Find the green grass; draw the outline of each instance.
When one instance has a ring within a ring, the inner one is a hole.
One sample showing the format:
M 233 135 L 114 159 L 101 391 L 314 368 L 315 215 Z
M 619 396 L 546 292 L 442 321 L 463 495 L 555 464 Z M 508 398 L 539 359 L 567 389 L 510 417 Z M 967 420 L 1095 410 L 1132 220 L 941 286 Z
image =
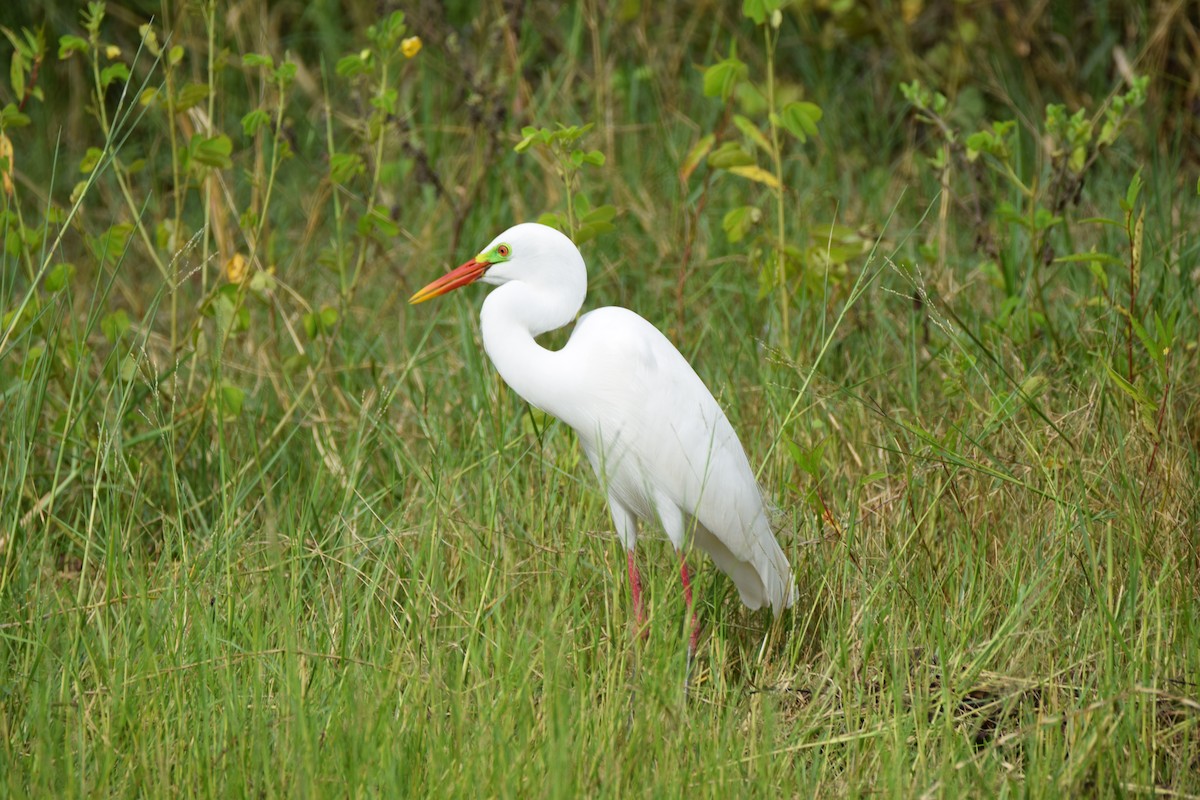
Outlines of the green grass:
M 1051 264 L 1010 298 L 986 261 L 1031 262 L 1028 236 L 996 222 L 997 254 L 980 254 L 962 186 L 943 207 L 921 133 L 886 75 L 853 93 L 857 65 L 818 48 L 813 19 L 787 18 L 780 78 L 825 108 L 821 141 L 791 149 L 785 165 L 788 234 L 806 253 L 791 300 L 791 344 L 779 342 L 778 295 L 758 296 L 773 231 L 728 244 L 720 220 L 732 206 L 772 203 L 758 186 L 722 174 L 680 185 L 678 164 L 723 114 L 690 66 L 723 58 L 730 36 L 758 75 L 762 38 L 732 10 L 666 5 L 628 21 L 581 4 L 543 27 L 531 9 L 511 50 L 492 4 L 409 18 L 425 49 L 390 75 L 405 113 L 387 123 L 382 145 L 364 138 L 369 98 L 333 72 L 338 56 L 365 48 L 367 12 L 352 5 L 344 22 L 320 6 L 267 41 L 244 41 L 214 22 L 216 46 L 302 59 L 312 78 L 285 91 L 286 131 L 243 137 L 238 121 L 251 108 L 280 109 L 270 81 L 238 65 L 208 75 L 204 6 L 163 12 L 187 52 L 178 80 L 208 84 L 234 163 L 186 178 L 165 114 L 109 92 L 110 133 L 84 116 L 90 73 L 49 53 L 42 79 L 80 93 L 28 105 L 32 125 L 6 131 L 16 145 L 17 189 L 4 203 L 0 365 L 0 793 L 9 796 L 1034 796 L 1200 796 L 1200 457 L 1197 452 L 1197 210 L 1191 152 L 1157 148 L 1153 114 L 1090 173 L 1081 200 L 1050 239 L 1059 255 L 1097 249 L 1108 283 L 1081 264 Z M 802 600 L 779 620 L 743 609 L 730 582 L 694 553 L 703 639 L 685 694 L 686 627 L 676 559 L 660 530 L 645 530 L 637 551 L 649 597 L 650 637 L 634 639 L 624 557 L 594 479 L 570 430 L 530 409 L 498 380 L 478 342 L 479 288 L 410 309 L 403 299 L 513 222 L 563 208 L 562 183 L 541 156 L 512 154 L 522 124 L 598 122 L 589 140 L 608 160 L 581 180 L 592 202 L 618 206 L 617 229 L 585 245 L 591 283 L 587 305 L 625 304 L 668 332 L 727 409 L 779 514 L 779 537 L 796 570 Z M 1124 324 L 1130 244 L 1121 228 L 1084 222 L 1093 215 L 1123 219 L 1119 204 L 1138 165 L 1146 183 L 1140 314 L 1178 317 L 1165 370 Z M 68 199 L 87 146 L 114 151 L 74 210 Z M 264 290 L 226 281 L 223 263 L 235 251 L 277 282 Z M 1038 120 L 1032 100 L 988 94 L 991 115 Z M 125 248 L 98 258 L 96 239 L 114 223 L 137 223 Z M 137 27 L 118 13 L 102 30 L 132 61 Z M 331 152 L 362 154 L 365 172 L 330 184 Z M 863 233 L 860 251 L 834 259 L 835 223 Z M 157 87 L 166 69 L 144 53 L 133 75 Z M 355 232 L 370 204 L 397 228 Z M 60 291 L 43 280 L 59 261 L 77 269 Z M 180 241 L 156 242 L 163 222 L 183 222 Z M 1004 66 L 1006 87 L 1029 85 L 1019 63 Z M 81 31 L 51 14 L 48 38 Z M 1023 130 L 1024 159 L 1037 162 L 1034 131 Z M 690 230 L 697 231 L 691 263 L 678 263 Z M 1120 386 L 1133 352 L 1134 387 Z M 988 203 L 1011 197 L 992 182 Z M 306 316 L 332 308 L 334 323 Z M 276 161 L 285 138 L 295 157 Z

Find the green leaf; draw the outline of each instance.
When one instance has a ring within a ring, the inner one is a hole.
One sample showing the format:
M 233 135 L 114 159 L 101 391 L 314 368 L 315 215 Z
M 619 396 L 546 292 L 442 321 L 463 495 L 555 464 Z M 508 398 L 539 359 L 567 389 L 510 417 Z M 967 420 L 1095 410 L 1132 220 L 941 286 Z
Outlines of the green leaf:
M 285 374 L 289 376 L 293 376 L 309 366 L 310 361 L 306 353 L 298 353 L 290 356 L 285 359 L 283 363 L 283 369 Z
M 293 82 L 298 72 L 298 66 L 295 62 L 289 61 L 285 61 L 272 71 L 272 78 L 275 82 L 283 85 L 287 85 Z
M 733 121 L 736 127 L 756 145 L 770 155 L 773 155 L 774 149 L 771 144 L 755 123 L 742 115 L 734 114 Z
M 93 171 L 104 156 L 104 151 L 95 147 L 89 147 L 86 151 L 85 156 L 80 165 L 79 171 L 84 174 L 89 174 Z
M 1125 262 L 1118 258 L 1110 254 L 1097 252 L 1089 252 L 1087 253 L 1077 253 L 1056 257 L 1052 263 L 1105 263 L 1120 266 L 1124 266 Z
M 191 156 L 194 162 L 207 166 L 224 169 L 232 166 L 230 155 L 232 151 L 232 142 L 228 136 L 221 134 L 214 137 L 205 137 L 198 134 L 192 136 L 190 143 Z
M 919 80 L 915 79 L 909 83 L 900 82 L 899 87 L 900 91 L 905 100 L 912 105 L 919 108 L 924 108 L 928 106 L 930 93 L 928 89 L 922 85 Z
M 723 101 L 728 100 L 739 82 L 746 79 L 748 75 L 748 66 L 735 56 L 731 56 L 706 68 L 703 77 L 703 89 L 705 96 L 714 97 L 720 97 Z
M 1053 136 L 1059 136 L 1063 135 L 1066 127 L 1066 116 L 1065 105 L 1061 104 L 1047 104 L 1045 112 L 1045 121 L 1044 126 L 1047 133 Z
M 21 377 L 26 382 L 31 381 L 37 372 L 37 368 L 45 354 L 45 346 L 41 344 L 37 344 L 30 347 L 27 351 L 22 362 Z
M 156 226 L 155 231 L 156 246 L 161 250 L 174 254 L 178 252 L 184 242 L 189 236 L 185 226 L 176 224 L 175 220 L 169 218 L 159 222 Z
M 1150 357 L 1161 370 L 1165 365 L 1165 361 L 1164 345 L 1159 343 L 1156 339 L 1151 336 L 1144 326 L 1137 320 L 1133 318 L 1132 325 L 1135 333 Z M 1156 320 L 1159 326 L 1161 326 L 1161 320 Z M 1159 329 L 1158 333 L 1162 333 Z
M 267 112 L 262 109 L 254 109 L 243 116 L 241 120 L 241 124 L 245 137 L 252 137 L 260 129 L 270 124 L 270 118 Z
M 582 244 L 602 234 L 614 230 L 614 226 L 609 222 L 602 222 L 584 223 L 579 225 L 574 236 L 574 240 L 576 244 Z
M 100 327 L 103 334 L 111 343 L 116 344 L 124 333 L 130 328 L 131 324 L 127 312 L 121 308 L 104 316 L 100 322 Z
M 63 60 L 70 58 L 75 52 L 86 53 L 89 47 L 87 40 L 78 36 L 69 34 L 60 37 L 59 42 L 58 59 Z
M 1063 219 L 1061 216 L 1055 215 L 1048 209 L 1039 205 L 1036 209 L 1034 215 L 1034 228 L 1040 231 L 1049 229 L 1062 223 Z
M 330 306 L 325 306 L 320 311 L 307 314 L 302 318 L 303 325 L 308 338 L 314 339 L 321 335 L 325 335 L 331 332 L 338 319 L 338 313 L 336 309 Z
M 740 143 L 732 142 L 726 142 L 708 156 L 707 162 L 710 167 L 716 169 L 728 169 L 753 165 L 755 161 L 754 157 L 743 148 Z
M 1031 402 L 1044 393 L 1050 382 L 1044 376 L 1033 374 L 1024 379 L 1019 386 L 1018 389 L 1023 399 L 1027 402 Z
M 1102 217 L 1089 217 L 1077 220 L 1079 224 L 1094 224 L 1107 225 L 1124 230 L 1124 224 L 1114 219 Z
M 113 263 L 124 253 L 130 236 L 135 227 L 130 223 L 119 223 L 112 226 L 98 237 L 89 238 L 89 243 L 96 260 L 101 263 Z
M 219 340 L 223 340 L 233 332 L 235 327 L 238 307 L 236 289 L 231 283 L 220 289 L 211 304 L 211 310 L 214 319 Z
M 969 135 L 966 140 L 967 154 L 968 161 L 974 162 L 982 152 L 987 152 L 993 143 L 993 138 L 990 132 L 985 131 L 981 131 Z
M 1087 264 L 1088 270 L 1096 280 L 1103 292 L 1107 295 L 1109 288 L 1109 280 L 1107 272 L 1104 269 L 1102 264 L 1092 261 Z
M 253 53 L 248 53 L 243 55 L 242 62 L 244 66 L 253 67 L 263 67 L 269 69 L 274 69 L 274 63 L 273 58 L 269 55 Z
M 277 286 L 277 282 L 272 274 L 266 270 L 256 270 L 253 274 L 250 280 L 249 287 L 251 291 L 261 296 L 265 295 L 275 290 Z
M 758 25 L 762 25 L 770 19 L 772 27 L 778 28 L 781 23 L 780 10 L 789 0 L 743 0 L 742 12 L 744 16 L 752 20 Z
M 10 65 L 10 84 L 16 97 L 23 97 L 25 92 L 25 57 L 19 52 L 14 52 L 11 58 Z
M 25 306 L 24 310 L 14 309 L 4 314 L 0 321 L 0 331 L 6 331 L 12 334 L 17 334 L 26 329 L 33 316 L 36 312 L 36 301 Z
M 118 373 L 122 381 L 129 382 L 137 375 L 138 369 L 138 361 L 136 357 L 133 353 L 126 353 L 121 360 Z
M 174 99 L 174 111 L 179 112 L 185 111 L 198 105 L 208 98 L 210 91 L 209 86 L 203 83 L 193 82 L 185 85 L 181 88 Z
M 245 391 L 229 383 L 222 383 L 217 393 L 217 411 L 224 419 L 235 419 L 242 413 L 245 397 Z
M 1113 369 L 1110 365 L 1106 364 L 1105 368 L 1109 376 L 1117 386 L 1120 389 L 1140 406 L 1145 407 L 1154 408 L 1155 404 L 1153 400 L 1146 395 L 1143 391 L 1133 384 L 1128 381 Z
M 0 113 L 0 130 L 9 128 L 24 127 L 29 125 L 31 121 L 27 115 L 20 111 L 18 107 L 13 103 L 8 103 Z
M 1141 177 L 1141 168 L 1139 168 L 1131 179 L 1124 199 L 1121 203 L 1122 209 L 1127 212 L 1131 212 L 1135 205 L 1143 185 Z
M 86 10 L 81 11 L 81 16 L 84 27 L 91 35 L 98 35 L 100 27 L 105 15 L 105 3 L 100 0 L 89 0 Z
M 565 218 L 560 214 L 551 212 L 547 212 L 540 215 L 537 220 L 538 224 L 546 225 L 555 229 L 561 232 L 565 232 L 567 226 Z
M 335 68 L 336 73 L 341 77 L 352 78 L 369 73 L 371 69 L 369 61 L 371 55 L 369 51 L 365 50 L 360 54 L 353 54 L 345 56 L 338 61 Z
M 808 137 L 815 137 L 817 133 L 817 124 L 823 116 L 823 111 L 818 105 L 809 102 L 797 101 L 785 105 L 779 114 L 779 123 L 802 143 L 806 142 Z
M 61 291 L 68 286 L 75 273 L 75 268 L 72 264 L 63 262 L 55 265 L 46 275 L 43 285 L 46 291 L 53 293 Z
M 811 449 L 802 448 L 798 443 L 786 441 L 789 453 L 794 463 L 800 471 L 813 477 L 817 477 L 827 441 L 823 440 Z
M 1072 149 L 1071 155 L 1068 162 L 1068 166 L 1072 173 L 1077 175 L 1082 172 L 1086 162 L 1087 154 L 1087 148 L 1081 146 Z
M 360 155 L 349 153 L 335 153 L 330 160 L 330 171 L 331 179 L 336 183 L 345 184 L 354 177 L 365 173 L 365 164 Z
M 774 189 L 780 189 L 781 185 L 775 175 L 755 165 L 741 166 L 730 167 L 728 171 L 741 177 L 757 182 L 765 184 Z
M 357 230 L 360 236 L 370 236 L 378 232 L 388 239 L 399 235 L 399 226 L 390 218 L 388 210 L 385 206 L 378 205 L 361 216 L 357 224 Z
M 764 0 L 744 0 L 742 10 L 743 16 L 752 19 L 758 25 L 762 25 L 766 20 L 768 12 Z
M 130 74 L 127 66 L 123 63 L 118 62 L 108 66 L 101 71 L 100 82 L 102 87 L 108 87 L 113 81 L 118 80 L 125 82 L 129 81 Z
M 715 142 L 715 136 L 710 134 L 701 138 L 691 149 L 685 157 L 680 169 L 680 180 L 686 183 L 695 169 L 711 150 Z
M 605 223 L 609 223 L 615 218 L 616 212 L 615 206 L 606 204 L 598 207 L 590 211 L 583 215 L 581 222 L 585 224 Z
M 14 31 L 4 26 L 0 26 L 0 31 L 10 42 L 16 54 L 26 58 L 32 58 L 36 57 L 37 50 L 35 46 L 36 41 L 28 29 L 22 28 L 25 38 L 24 40 Z
M 390 51 L 394 48 L 406 31 L 404 23 L 404 12 L 396 11 L 390 15 L 374 25 L 370 26 L 367 31 L 368 38 L 383 51 Z
M 372 107 L 376 108 L 388 115 L 393 116 L 397 113 L 398 105 L 398 91 L 393 88 L 387 88 L 369 100 Z
M 545 144 L 547 141 L 547 131 L 529 126 L 524 126 L 521 132 L 523 137 L 514 148 L 514 152 L 522 153 L 535 143 Z
M 750 229 L 761 220 L 762 214 L 758 208 L 753 206 L 742 206 L 730 210 L 724 215 L 722 226 L 728 242 L 735 243 L 743 239 Z

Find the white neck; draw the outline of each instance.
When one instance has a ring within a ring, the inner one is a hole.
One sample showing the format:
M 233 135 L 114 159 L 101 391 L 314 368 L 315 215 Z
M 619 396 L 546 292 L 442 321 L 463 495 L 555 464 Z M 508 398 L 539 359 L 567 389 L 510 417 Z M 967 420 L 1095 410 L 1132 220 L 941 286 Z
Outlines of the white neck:
M 569 390 L 570 381 L 560 351 L 548 350 L 536 342 L 535 336 L 564 326 L 573 320 L 583 301 L 582 291 L 577 298 L 561 291 L 548 290 L 518 281 L 513 281 L 497 287 L 485 298 L 480 315 L 483 343 L 487 354 L 506 383 L 526 401 L 570 424 L 568 403 L 564 402 L 564 389 Z

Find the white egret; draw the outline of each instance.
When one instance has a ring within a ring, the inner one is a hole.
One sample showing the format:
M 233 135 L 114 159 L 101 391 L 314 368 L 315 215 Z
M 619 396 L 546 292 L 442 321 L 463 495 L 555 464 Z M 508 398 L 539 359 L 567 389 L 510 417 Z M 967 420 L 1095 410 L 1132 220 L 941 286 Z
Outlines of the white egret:
M 415 293 L 409 301 L 414 305 L 479 280 L 496 286 L 481 306 L 481 327 L 484 349 L 507 384 L 526 401 L 563 421 L 574 430 L 605 492 L 616 532 L 624 546 L 638 627 L 645 636 L 640 574 L 633 558 L 639 520 L 658 519 L 680 557 L 680 573 L 691 626 L 689 664 L 699 638 L 685 551 L 687 534 L 733 582 L 750 610 L 770 605 L 776 615 L 794 602 L 796 594 L 789 564 L 771 529 L 760 491 L 739 439 L 709 390 L 677 349 L 655 327 L 634 312 L 620 307 L 603 307 L 579 317 L 567 345 L 555 352 L 539 345 L 536 336 L 569 324 L 580 310 L 586 293 L 586 266 L 577 248 L 566 235 L 541 224 L 525 223 L 508 229 L 470 260 Z

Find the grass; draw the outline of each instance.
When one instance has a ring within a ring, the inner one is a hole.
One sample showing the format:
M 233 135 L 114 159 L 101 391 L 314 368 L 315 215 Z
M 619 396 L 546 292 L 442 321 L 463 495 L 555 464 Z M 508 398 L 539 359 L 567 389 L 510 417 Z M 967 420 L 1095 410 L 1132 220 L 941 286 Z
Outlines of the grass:
M 894 91 L 846 95 L 856 65 L 788 41 L 812 42 L 811 19 L 789 16 L 780 52 L 779 76 L 826 108 L 820 143 L 793 148 L 783 167 L 791 237 L 807 253 L 792 301 L 791 346 L 778 341 L 778 295 L 759 297 L 773 231 L 730 244 L 721 218 L 743 203 L 773 207 L 754 185 L 718 175 L 681 186 L 678 167 L 697 139 L 721 123 L 689 63 L 715 63 L 732 35 L 754 71 L 762 39 L 727 9 L 666 5 L 627 20 L 581 5 L 510 40 L 492 5 L 413 15 L 425 49 L 388 73 L 404 110 L 371 139 L 372 84 L 338 78 L 339 53 L 373 47 L 364 25 L 378 21 L 351 5 L 344 26 L 317 7 L 289 29 L 268 6 L 244 3 L 277 39 L 240 41 L 204 6 L 164 10 L 165 27 L 188 49 L 172 86 L 194 81 L 212 90 L 202 106 L 236 142 L 231 165 L 188 166 L 162 111 L 105 93 L 112 126 L 70 118 L 49 91 L 17 144 L 15 195 L 4 195 L 4 277 L 0 280 L 0 792 L 9 796 L 1200 796 L 1200 461 L 1197 446 L 1194 152 L 1156 149 L 1152 123 L 1123 138 L 1052 236 L 1058 254 L 1089 251 L 1112 257 L 1100 270 L 1057 263 L 1008 297 L 956 201 L 942 205 L 920 134 Z M 646 530 L 637 550 L 649 598 L 650 634 L 645 644 L 632 637 L 623 552 L 571 431 L 524 406 L 491 369 L 478 342 L 479 289 L 413 309 L 403 299 L 512 222 L 563 207 L 562 182 L 546 160 L 512 153 L 521 124 L 597 120 L 590 144 L 608 155 L 601 170 L 583 173 L 580 190 L 620 209 L 616 230 L 585 245 L 592 280 L 587 306 L 628 305 L 669 333 L 727 410 L 779 511 L 779 538 L 796 569 L 801 602 L 777 622 L 742 608 L 732 585 L 698 554 L 697 606 L 705 627 L 694 675 L 683 691 L 687 651 L 677 562 L 664 536 Z M 1178 317 L 1161 370 L 1120 314 L 1133 248 L 1121 227 L 1085 223 L 1087 216 L 1119 217 L 1138 164 L 1147 185 L 1139 304 L 1153 336 L 1153 314 Z M 209 73 L 208 35 L 239 54 L 295 50 L 309 72 L 292 84 L 237 65 Z M 73 210 L 66 198 L 89 145 L 115 154 Z M 79 91 L 70 113 L 87 104 L 83 59 L 51 65 L 42 76 Z M 1005 265 L 1032 258 L 1020 227 L 990 223 Z M 132 61 L 137 29 L 118 6 L 100 29 Z M 133 75 L 158 87 L 170 68 L 144 52 Z M 328 179 L 336 154 L 361 154 L 363 171 Z M 697 244 L 678 298 L 678 260 L 690 224 Z M 256 135 L 241 136 L 237 122 L 250 109 L 270 111 Z M 230 257 L 271 280 L 231 281 Z M 44 282 L 61 261 L 76 270 L 59 290 Z M 1042 113 L 1009 96 L 1008 116 L 1035 120 Z M 851 256 L 833 257 L 846 233 L 863 237 Z M 121 246 L 104 249 L 113 223 L 128 223 Z M 180 113 L 176 121 L 203 132 L 201 117 Z

